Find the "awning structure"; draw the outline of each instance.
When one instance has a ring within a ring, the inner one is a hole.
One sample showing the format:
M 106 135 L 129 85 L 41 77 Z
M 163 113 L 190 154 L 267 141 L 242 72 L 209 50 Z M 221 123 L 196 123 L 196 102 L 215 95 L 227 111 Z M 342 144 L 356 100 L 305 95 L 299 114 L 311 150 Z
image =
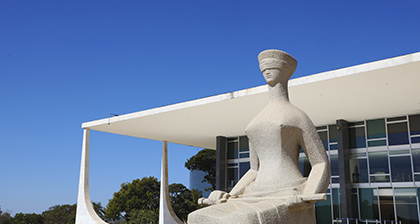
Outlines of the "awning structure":
M 337 119 L 344 119 L 348 121 L 358 121 L 371 118 L 378 118 L 382 115 L 394 116 L 416 113 L 420 113 L 420 52 L 412 54 L 378 61 L 312 75 L 295 79 L 289 81 L 289 93 L 291 102 L 306 112 L 316 125 L 334 124 Z M 233 136 L 244 135 L 244 129 L 249 122 L 266 104 L 268 100 L 267 88 L 265 85 L 252 88 L 166 106 L 84 123 L 81 127 L 93 130 L 181 144 L 214 149 L 216 136 Z

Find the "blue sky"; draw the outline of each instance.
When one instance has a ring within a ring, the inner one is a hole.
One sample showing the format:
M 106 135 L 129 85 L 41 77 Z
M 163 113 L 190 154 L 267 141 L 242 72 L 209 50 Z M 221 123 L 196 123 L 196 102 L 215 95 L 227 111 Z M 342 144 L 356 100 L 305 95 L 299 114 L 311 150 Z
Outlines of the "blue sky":
M 0 6 L 0 204 L 2 211 L 39 213 L 56 204 L 71 204 L 76 203 L 82 140 L 81 123 L 107 117 L 110 113 L 123 114 L 266 84 L 260 74 L 256 57 L 260 51 L 273 48 L 286 51 L 298 60 L 298 67 L 293 78 L 420 51 L 420 1 L 202 1 L 36 1 L 2 0 Z M 90 173 L 91 199 L 106 205 L 112 194 L 120 189 L 121 183 L 148 176 L 160 177 L 161 142 L 91 131 L 91 166 Z M 188 185 L 188 172 L 182 164 L 200 149 L 169 143 L 169 181 Z

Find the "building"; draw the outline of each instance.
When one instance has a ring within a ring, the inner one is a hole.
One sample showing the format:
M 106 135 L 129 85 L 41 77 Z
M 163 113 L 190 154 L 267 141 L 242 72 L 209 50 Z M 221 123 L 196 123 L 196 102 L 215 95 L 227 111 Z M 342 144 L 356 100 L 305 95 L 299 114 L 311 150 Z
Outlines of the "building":
M 419 223 L 420 166 L 420 71 L 420 52 L 294 79 L 289 81 L 290 101 L 307 113 L 314 123 L 323 142 L 331 163 L 332 174 L 327 201 L 317 202 L 316 207 L 318 223 L 354 222 L 375 223 L 379 220 L 398 221 L 402 223 Z M 78 209 L 77 217 L 92 217 L 89 206 L 88 175 L 88 152 L 89 130 L 93 130 L 163 141 L 162 179 L 167 175 L 166 158 L 166 141 L 181 144 L 217 150 L 217 189 L 230 190 L 249 167 L 249 157 L 247 141 L 244 131 L 247 124 L 265 105 L 268 99 L 266 85 L 129 114 L 83 123 L 85 133 L 79 189 Z M 177 222 L 166 202 L 167 182 L 162 181 L 161 212 L 161 223 Z M 301 153 L 299 163 L 303 175 L 307 175 L 311 169 L 305 155 Z M 339 218 L 353 218 L 343 222 Z

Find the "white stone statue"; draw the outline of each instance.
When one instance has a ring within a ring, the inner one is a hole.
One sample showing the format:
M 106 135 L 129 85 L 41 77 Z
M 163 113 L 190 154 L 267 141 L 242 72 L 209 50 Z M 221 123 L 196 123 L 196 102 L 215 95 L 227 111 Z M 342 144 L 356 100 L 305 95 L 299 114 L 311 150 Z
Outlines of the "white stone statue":
M 252 224 L 257 223 L 288 223 L 292 224 L 305 223 L 316 223 L 314 205 L 317 200 L 325 200 L 330 178 L 330 168 L 329 161 L 322 143 L 316 130 L 310 118 L 301 110 L 290 103 L 288 95 L 288 81 L 296 69 L 297 61 L 287 53 L 277 50 L 267 50 L 260 53 L 258 57 L 261 71 L 268 85 L 269 93 L 269 103 L 248 125 L 245 131 L 249 139 L 250 155 L 250 169 L 239 181 L 229 193 L 216 190 L 211 193 L 208 199 L 200 199 L 198 203 L 212 205 L 192 212 L 188 215 L 188 224 L 205 223 L 230 223 Z M 306 155 L 312 167 L 308 178 L 304 178 L 300 172 L 298 162 L 299 154 L 301 147 Z

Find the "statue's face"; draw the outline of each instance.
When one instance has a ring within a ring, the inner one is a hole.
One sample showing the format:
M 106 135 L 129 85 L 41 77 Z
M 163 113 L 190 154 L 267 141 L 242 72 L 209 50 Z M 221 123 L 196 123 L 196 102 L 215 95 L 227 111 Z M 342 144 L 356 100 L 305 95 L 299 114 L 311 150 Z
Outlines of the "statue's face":
M 270 69 L 266 69 L 263 71 L 263 75 L 267 83 L 267 84 L 272 85 L 280 81 L 282 77 L 282 71 L 281 69 L 273 68 L 268 68 Z

